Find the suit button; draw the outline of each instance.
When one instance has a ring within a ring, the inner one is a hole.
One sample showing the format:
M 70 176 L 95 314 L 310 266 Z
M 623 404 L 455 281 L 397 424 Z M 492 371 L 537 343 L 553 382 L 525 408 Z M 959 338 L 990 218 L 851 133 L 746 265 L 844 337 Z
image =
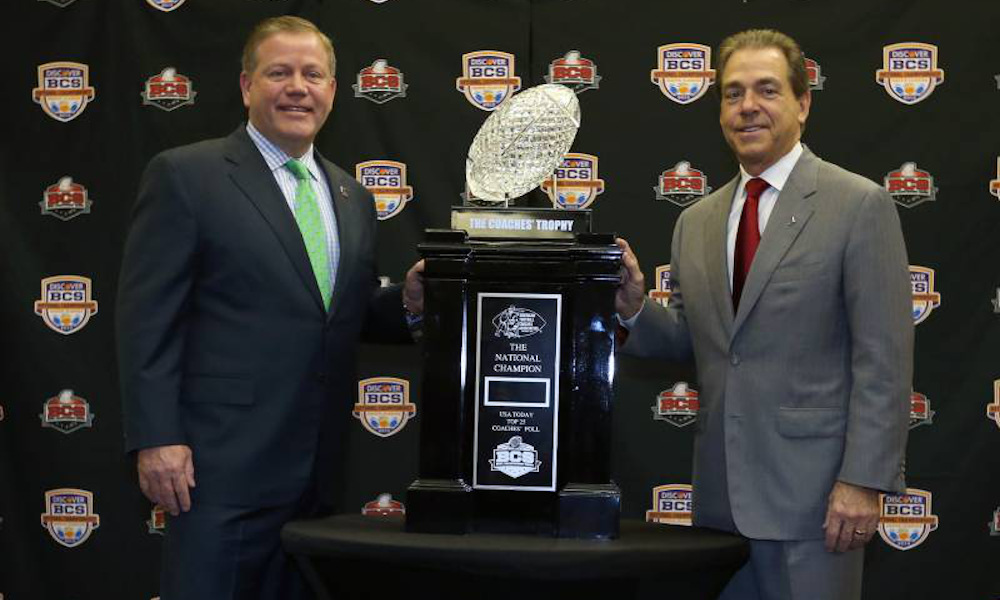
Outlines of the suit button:
M 320 372 L 316 373 L 316 378 L 320 383 L 324 383 L 326 380 L 326 376 L 324 372 Z
M 738 366 L 741 362 L 740 358 L 738 354 L 733 353 L 732 355 L 731 353 L 730 361 L 733 366 Z

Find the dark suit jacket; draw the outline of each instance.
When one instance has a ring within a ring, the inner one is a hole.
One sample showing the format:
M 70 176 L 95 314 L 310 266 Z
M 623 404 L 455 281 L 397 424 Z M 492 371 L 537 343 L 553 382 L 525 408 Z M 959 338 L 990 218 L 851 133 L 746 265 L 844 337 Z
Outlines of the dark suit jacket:
M 372 197 L 356 180 L 317 154 L 333 198 L 339 234 L 340 260 L 329 313 L 325 311 L 297 224 L 264 160 L 242 126 L 229 136 L 162 152 L 151 161 L 143 177 L 126 248 L 119 285 L 117 329 L 127 451 L 168 444 L 186 444 L 192 447 L 196 482 L 194 498 L 247 506 L 286 504 L 301 495 L 316 479 L 325 484 L 356 391 L 355 362 L 362 331 L 380 339 L 408 337 L 398 289 L 378 290 L 374 260 L 376 220 Z
M 906 254 L 898 216 L 892 200 L 874 183 L 817 158 L 806 148 L 791 172 L 766 226 L 735 315 L 731 298 L 726 249 L 727 220 L 739 177 L 682 213 L 674 230 L 671 260 L 674 290 L 667 309 L 647 301 L 622 351 L 634 354 L 682 359 L 694 356 L 700 381 L 700 408 L 696 427 L 693 475 L 693 507 L 695 524 L 725 529 L 734 527 L 750 538 L 780 540 L 821 538 L 828 496 L 836 480 L 880 490 L 902 491 L 911 384 L 913 343 L 912 303 Z

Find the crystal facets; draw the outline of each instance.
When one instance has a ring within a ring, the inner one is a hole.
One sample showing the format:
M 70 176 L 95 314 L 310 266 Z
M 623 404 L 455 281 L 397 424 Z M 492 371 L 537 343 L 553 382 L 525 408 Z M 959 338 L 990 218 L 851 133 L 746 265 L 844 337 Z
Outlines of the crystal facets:
M 552 174 L 570 148 L 580 124 L 580 107 L 575 93 L 568 87 L 556 84 L 546 84 L 530 88 L 512 97 L 486 120 L 470 146 L 466 167 L 466 177 L 469 190 L 475 198 L 498 202 L 522 196 L 539 185 Z

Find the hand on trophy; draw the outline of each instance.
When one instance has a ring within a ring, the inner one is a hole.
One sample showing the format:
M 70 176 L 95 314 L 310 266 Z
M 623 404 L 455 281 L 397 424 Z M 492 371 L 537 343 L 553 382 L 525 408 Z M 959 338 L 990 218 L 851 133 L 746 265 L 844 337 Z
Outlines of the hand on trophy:
M 616 311 L 621 318 L 626 320 L 637 314 L 642 308 L 645 296 L 645 289 L 644 276 L 640 268 L 638 260 L 627 241 L 621 238 L 616 238 L 616 244 L 623 250 L 622 266 L 620 274 L 621 280 L 616 293 L 615 304 Z
M 422 315 L 424 308 L 424 290 L 423 275 L 425 262 L 421 259 L 410 268 L 406 274 L 403 293 L 403 304 L 406 311 L 415 315 Z

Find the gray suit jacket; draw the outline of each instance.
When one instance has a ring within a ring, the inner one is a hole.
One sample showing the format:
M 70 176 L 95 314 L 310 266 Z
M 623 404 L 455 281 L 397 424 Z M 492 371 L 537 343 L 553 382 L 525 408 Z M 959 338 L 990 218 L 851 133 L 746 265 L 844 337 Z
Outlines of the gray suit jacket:
M 727 219 L 739 177 L 680 214 L 672 240 L 672 295 L 667 309 L 647 301 L 622 351 L 626 353 L 682 360 L 694 357 L 700 384 L 700 407 L 695 438 L 693 477 L 694 522 L 699 525 L 736 530 L 751 538 L 781 540 L 822 538 L 828 495 L 836 480 L 880 490 L 902 491 L 912 369 L 913 330 L 908 264 L 898 216 L 891 200 L 875 183 L 819 159 L 806 148 L 781 192 L 765 230 L 745 286 L 738 312 L 734 316 L 727 270 L 726 241 Z

